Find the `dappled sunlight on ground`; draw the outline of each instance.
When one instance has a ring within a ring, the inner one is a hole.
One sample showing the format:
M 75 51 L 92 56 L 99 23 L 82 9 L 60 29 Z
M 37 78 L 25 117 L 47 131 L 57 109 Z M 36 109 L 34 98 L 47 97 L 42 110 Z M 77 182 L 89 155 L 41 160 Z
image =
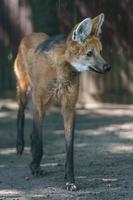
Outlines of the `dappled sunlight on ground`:
M 0 163 L 0 168 L 4 168 L 6 166 L 1 164 Z
M 118 153 L 116 154 L 121 153 L 133 153 L 133 145 L 122 144 L 120 143 L 121 144 L 117 143 L 115 144 L 110 144 L 108 148 L 108 151 L 112 153 Z
M 44 136 L 43 140 L 44 146 L 44 155 L 41 164 L 41 166 L 46 173 L 44 178 L 33 178 L 29 169 L 29 163 L 31 162 L 30 141 L 30 134 L 32 127 L 32 117 L 30 113 L 26 111 L 25 136 L 25 148 L 22 156 L 17 156 L 15 147 L 16 135 L 16 124 L 17 106 L 15 102 L 9 100 L 8 102 L 0 101 L 0 184 L 0 198 L 17 199 L 21 200 L 34 199 L 38 200 L 43 199 L 53 199 L 57 200 L 74 199 L 80 200 L 85 199 L 96 200 L 94 199 L 106 200 L 109 196 L 111 200 L 126 200 L 124 199 L 132 200 L 133 194 L 133 175 L 132 171 L 133 165 L 133 105 L 122 105 L 100 104 L 87 105 L 87 109 L 82 109 L 78 106 L 77 112 L 75 132 L 75 165 L 76 181 L 80 191 L 74 193 L 68 192 L 64 189 L 64 171 L 65 149 L 63 121 L 58 108 L 53 108 L 51 113 L 49 113 L 44 121 Z
M 4 190 L 0 190 L 0 195 L 4 195 L 9 197 L 12 196 L 10 197 L 15 196 L 17 195 L 17 196 L 21 194 L 22 193 L 17 190 L 14 190 L 6 189 Z
M 102 135 L 107 134 L 107 135 L 111 133 L 115 134 L 116 135 L 120 138 L 133 140 L 133 123 L 129 122 L 131 123 L 123 124 L 116 125 L 118 124 L 111 125 L 113 124 L 100 128 L 97 128 L 97 127 L 94 129 L 81 130 L 77 130 L 75 131 L 79 134 L 91 136 Z M 63 131 L 55 131 L 56 134 L 63 134 Z
M 15 103 L 17 102 L 11 99 L 0 99 L 0 109 L 4 108 L 13 109 L 17 109 L 18 107 L 17 103 Z
M 107 116 L 122 116 L 124 115 L 133 116 L 132 109 L 133 111 L 133 105 L 121 104 L 116 104 L 100 103 L 96 104 L 98 103 L 94 104 L 87 104 L 83 107 L 85 107 L 85 110 L 81 110 L 79 109 L 78 113 L 81 114 L 85 115 L 83 114 L 90 112 L 95 113 Z M 80 109 L 80 106 L 79 107 Z
M 5 155 L 12 154 L 16 153 L 16 149 L 14 148 L 8 148 L 2 149 L 1 147 L 0 151 L 0 155 Z
M 16 148 L 0 148 L 0 155 L 5 155 L 16 154 Z M 30 148 L 29 147 L 25 147 L 25 153 L 29 153 L 30 152 Z

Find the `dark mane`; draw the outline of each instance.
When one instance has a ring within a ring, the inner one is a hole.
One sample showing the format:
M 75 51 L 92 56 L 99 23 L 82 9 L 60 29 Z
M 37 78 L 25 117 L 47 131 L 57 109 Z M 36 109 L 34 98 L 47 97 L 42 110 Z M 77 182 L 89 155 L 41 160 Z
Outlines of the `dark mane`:
M 35 52 L 39 52 L 40 53 L 44 51 L 48 51 L 52 49 L 57 44 L 61 44 L 66 42 L 67 35 L 63 34 L 65 35 L 59 35 L 50 37 L 46 40 L 40 43 L 35 50 Z

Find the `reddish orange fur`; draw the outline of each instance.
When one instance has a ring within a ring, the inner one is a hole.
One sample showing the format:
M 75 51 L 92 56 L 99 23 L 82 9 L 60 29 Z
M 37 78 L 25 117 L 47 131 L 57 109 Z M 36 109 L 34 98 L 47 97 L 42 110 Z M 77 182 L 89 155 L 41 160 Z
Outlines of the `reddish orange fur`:
M 73 159 L 73 151 L 74 117 L 74 111 L 76 102 L 78 97 L 79 81 L 79 76 L 77 73 L 73 73 L 71 63 L 76 63 L 79 58 L 83 59 L 83 65 L 86 67 L 88 60 L 87 53 L 89 49 L 93 50 L 95 62 L 93 64 L 101 65 L 102 63 L 102 68 L 105 63 L 104 59 L 100 56 L 100 52 L 102 48 L 99 38 L 96 33 L 97 29 L 96 25 L 97 25 L 99 17 L 95 17 L 93 21 L 92 33 L 87 37 L 85 41 L 81 44 L 72 40 L 72 34 L 77 26 L 77 24 L 72 31 L 68 36 L 66 43 L 61 43 L 57 44 L 52 48 L 48 51 L 44 51 L 40 52 L 36 51 L 38 45 L 49 38 L 48 34 L 42 33 L 34 33 L 28 36 L 24 37 L 20 44 L 18 52 L 14 65 L 14 70 L 16 75 L 17 81 L 17 90 L 19 103 L 19 107 L 17 121 L 17 152 L 21 155 L 24 147 L 24 113 L 25 107 L 28 101 L 28 94 L 30 90 L 32 94 L 33 108 L 34 117 L 33 118 L 33 128 L 31 148 L 32 152 L 33 160 L 30 166 L 33 174 L 37 174 L 41 172 L 40 169 L 40 163 L 42 155 L 42 119 L 45 114 L 50 106 L 55 102 L 57 102 L 61 104 L 64 120 L 64 124 L 66 144 L 66 160 L 65 177 L 68 182 L 67 186 L 69 190 L 74 190 L 77 188 L 74 184 Z M 80 65 L 82 67 L 82 61 Z M 74 59 L 78 59 L 75 61 Z
M 95 36 L 96 26 L 98 22 L 99 16 L 98 16 L 93 19 L 93 25 L 92 34 L 85 42 L 83 46 L 71 40 L 73 30 L 77 27 L 78 23 L 69 35 L 66 44 L 61 44 L 52 49 L 46 54 L 41 53 L 39 54 L 35 52 L 36 47 L 42 42 L 48 38 L 48 35 L 44 33 L 34 33 L 25 37 L 21 42 L 19 48 L 17 56 L 15 62 L 14 67 L 15 75 L 16 73 L 18 93 L 27 93 L 28 89 L 32 87 L 33 95 L 33 101 L 41 115 L 47 109 L 47 105 L 51 105 L 54 100 L 55 95 L 54 94 L 55 91 L 58 90 L 59 85 L 62 90 L 62 94 L 60 92 L 60 97 L 57 98 L 61 100 L 62 105 L 64 100 L 69 107 L 74 107 L 77 99 L 78 93 L 79 77 L 73 79 L 70 75 L 70 66 L 69 62 L 75 57 L 86 53 L 87 49 L 91 48 L 98 52 L 102 49 L 102 47 L 98 37 Z M 70 92 L 65 92 L 67 87 L 66 82 L 68 82 Z M 45 108 L 43 110 L 42 108 L 45 104 Z M 63 83 L 63 82 L 65 82 L 65 88 Z M 67 50 L 65 46 L 65 45 L 67 45 Z M 62 100 L 61 98 L 62 95 Z
M 18 90 L 23 92 L 27 92 L 29 87 L 32 88 L 33 94 L 33 101 L 37 106 L 38 112 L 39 110 L 40 115 L 44 114 L 45 110 L 46 110 L 48 105 L 50 105 L 57 99 L 58 100 L 60 99 L 62 104 L 64 104 L 63 102 L 69 106 L 73 108 L 76 102 L 78 93 L 78 82 L 79 78 L 73 79 L 70 74 L 70 65 L 66 62 L 65 57 L 65 52 L 64 45 L 60 45 L 56 47 L 53 51 L 51 50 L 47 55 L 35 53 L 35 50 L 38 44 L 48 38 L 47 34 L 39 33 L 34 33 L 25 37 L 22 41 L 19 48 L 18 54 L 16 58 L 14 68 L 17 79 L 18 85 Z M 70 85 L 68 93 L 64 92 L 69 88 L 66 87 Z M 61 90 L 58 93 L 57 90 Z M 46 107 L 43 110 L 42 107 Z M 58 97 L 56 99 L 54 97 Z M 62 95 L 62 101 L 61 99 Z

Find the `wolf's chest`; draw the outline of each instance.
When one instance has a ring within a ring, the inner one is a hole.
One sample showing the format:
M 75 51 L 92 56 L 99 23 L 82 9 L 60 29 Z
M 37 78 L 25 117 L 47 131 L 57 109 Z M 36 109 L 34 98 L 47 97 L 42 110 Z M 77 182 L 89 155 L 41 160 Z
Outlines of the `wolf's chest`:
M 71 87 L 71 81 L 69 80 L 65 80 L 59 79 L 61 80 L 55 80 L 55 81 L 52 87 L 51 92 L 51 93 L 54 98 L 54 100 L 59 101 L 63 95 L 64 95 L 69 92 L 69 88 Z

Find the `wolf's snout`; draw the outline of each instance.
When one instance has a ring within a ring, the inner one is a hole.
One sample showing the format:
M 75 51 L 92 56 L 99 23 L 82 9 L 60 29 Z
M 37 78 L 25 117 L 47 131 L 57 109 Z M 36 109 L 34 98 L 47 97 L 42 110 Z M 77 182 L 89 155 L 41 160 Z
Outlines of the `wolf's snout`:
M 104 72 L 107 72 L 111 70 L 111 66 L 107 64 L 104 64 L 103 69 Z

